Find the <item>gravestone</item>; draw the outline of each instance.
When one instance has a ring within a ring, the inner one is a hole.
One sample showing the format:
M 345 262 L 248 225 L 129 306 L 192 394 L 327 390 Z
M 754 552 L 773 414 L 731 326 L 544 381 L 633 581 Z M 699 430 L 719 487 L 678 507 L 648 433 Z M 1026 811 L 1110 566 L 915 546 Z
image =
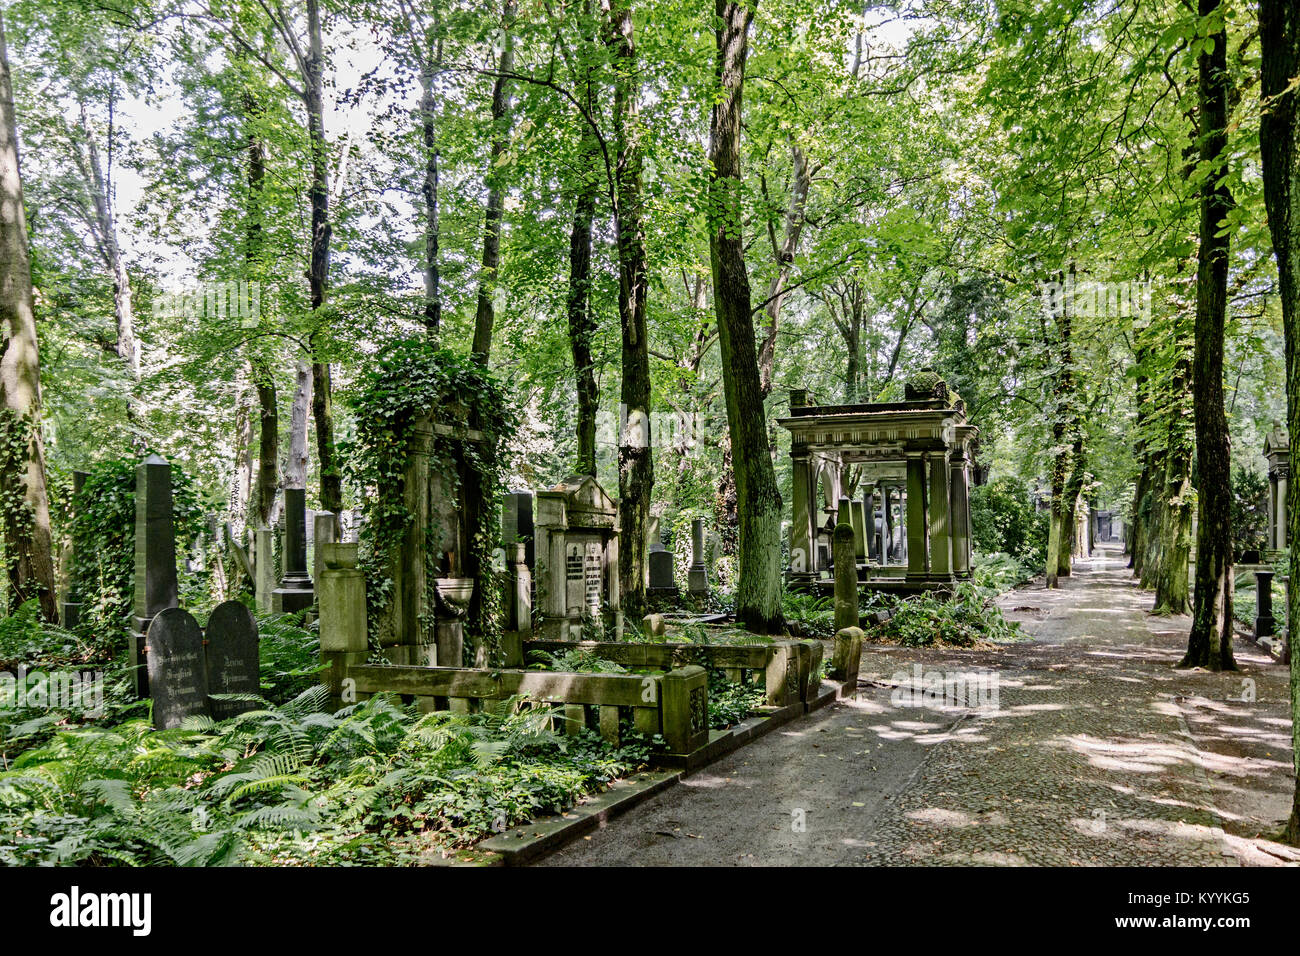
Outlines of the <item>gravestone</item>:
M 256 605 L 261 614 L 271 613 L 276 580 L 274 562 L 274 533 L 271 528 L 263 526 L 254 529 L 254 547 L 253 562 L 255 597 Z
M 708 584 L 708 576 L 705 561 L 704 532 L 704 519 L 697 518 L 692 521 L 692 563 L 688 570 L 688 592 L 693 595 L 707 595 L 709 589 Z
M 1264 637 L 1273 636 L 1276 632 L 1276 622 L 1273 614 L 1272 591 L 1273 571 L 1257 570 L 1255 574 L 1256 582 L 1256 600 L 1257 610 L 1254 625 L 1254 634 L 1256 642 Z
M 313 534 L 312 538 L 313 550 L 313 581 L 319 581 L 323 567 L 323 554 L 326 545 L 334 543 L 339 540 L 339 522 L 334 513 L 327 511 L 315 512 L 313 519 Z
M 576 475 L 535 496 L 535 518 L 534 523 L 536 566 L 534 577 L 543 636 L 549 639 L 569 639 L 591 619 L 601 620 L 606 605 L 613 616 L 616 634 L 621 620 L 618 580 L 618 505 L 591 476 Z
M 648 560 L 648 586 L 650 595 L 656 597 L 675 598 L 678 594 L 674 570 L 674 552 L 666 550 L 660 538 L 658 518 L 652 518 L 652 542 L 649 547 Z
M 298 612 L 311 607 L 314 597 L 311 579 L 307 572 L 306 553 L 306 524 L 305 489 L 285 488 L 284 493 L 284 513 L 285 527 L 283 549 L 284 573 L 279 586 L 272 592 L 272 611 L 277 614 Z
M 172 499 L 171 466 L 155 453 L 137 466 L 135 500 L 136 510 L 133 627 L 127 644 L 135 694 L 140 697 L 150 696 L 146 638 L 152 619 L 163 610 L 177 607 L 178 597 Z
M 847 523 L 841 523 L 835 528 L 833 561 L 834 581 L 834 624 L 837 631 L 846 628 L 857 627 L 859 623 L 858 578 L 855 557 L 853 528 Z
M 62 627 L 70 630 L 76 628 L 80 622 L 81 601 L 83 594 L 82 570 L 80 566 L 80 557 L 77 553 L 74 545 L 70 545 L 68 550 L 67 565 L 67 579 L 68 583 L 66 598 L 60 610 L 60 622 Z M 73 471 L 73 507 L 74 515 L 78 507 L 85 481 L 88 476 L 86 472 Z
M 202 631 L 195 618 L 183 609 L 172 607 L 161 610 L 153 616 L 148 626 L 146 655 L 149 691 L 153 701 L 154 726 L 161 731 L 178 727 L 186 717 L 209 714 L 206 665 Z
M 252 613 L 243 603 L 231 600 L 218 605 L 211 614 L 206 631 L 206 665 L 209 694 L 261 694 L 258 627 Z M 222 720 L 261 706 L 255 702 L 210 700 L 210 710 L 215 719 Z

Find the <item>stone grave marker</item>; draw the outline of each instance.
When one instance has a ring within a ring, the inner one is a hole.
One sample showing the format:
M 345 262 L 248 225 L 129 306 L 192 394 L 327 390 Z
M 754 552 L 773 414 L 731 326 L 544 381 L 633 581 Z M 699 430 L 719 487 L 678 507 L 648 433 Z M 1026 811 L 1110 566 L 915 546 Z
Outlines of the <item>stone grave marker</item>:
M 153 717 L 155 726 L 159 731 L 178 727 L 187 716 L 209 714 L 207 676 L 202 631 L 194 617 L 182 609 L 173 607 L 162 610 L 154 616 L 148 626 L 146 654 L 149 690 L 153 701 Z
M 133 626 L 129 641 L 129 655 L 135 692 L 140 697 L 150 696 L 146 638 L 152 620 L 161 610 L 177 607 L 178 593 L 171 478 L 171 465 L 155 453 L 137 466 L 135 497 L 136 512 Z
M 206 664 L 208 694 L 260 694 L 259 636 L 256 621 L 251 611 L 242 602 L 231 600 L 218 605 L 210 616 L 206 632 Z M 211 713 L 215 719 L 222 720 L 261 706 L 255 702 L 209 700 Z

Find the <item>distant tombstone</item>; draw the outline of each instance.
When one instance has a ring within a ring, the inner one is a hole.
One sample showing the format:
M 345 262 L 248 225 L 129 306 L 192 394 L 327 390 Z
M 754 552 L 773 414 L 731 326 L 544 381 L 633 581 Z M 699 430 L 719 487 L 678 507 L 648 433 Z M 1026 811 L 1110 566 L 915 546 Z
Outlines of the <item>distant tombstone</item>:
M 255 598 L 258 609 L 263 614 L 272 612 L 273 598 L 276 582 L 274 560 L 274 530 L 265 526 L 254 529 L 254 559 L 253 563 Z
M 336 543 L 339 539 L 338 535 L 340 522 L 334 513 L 327 511 L 314 512 L 312 519 L 313 570 L 312 577 L 314 582 L 319 581 L 323 568 L 323 555 L 326 545 Z
M 649 573 L 649 588 L 651 592 L 664 595 L 675 595 L 678 590 L 675 582 L 674 565 L 674 552 L 663 549 L 661 544 L 659 551 L 653 549 L 648 553 Z
M 152 618 L 147 631 L 147 656 L 148 684 L 153 702 L 154 725 L 159 731 L 178 727 L 186 717 L 209 714 L 207 679 L 202 630 L 194 617 L 182 609 L 173 607 L 162 610 Z
M 692 563 L 688 570 L 688 592 L 694 595 L 708 594 L 708 576 L 705 562 L 704 539 L 704 519 L 697 518 L 692 521 Z
M 208 694 L 260 694 L 259 636 L 256 621 L 251 611 L 241 602 L 231 600 L 218 605 L 210 616 L 206 632 L 206 654 L 207 686 Z M 259 706 L 256 702 L 210 700 L 210 709 L 214 719 L 223 720 Z
M 135 691 L 138 697 L 150 696 L 145 636 L 155 615 L 178 604 L 178 595 L 171 478 L 171 466 L 155 453 L 137 466 L 135 498 L 136 511 L 133 625 L 128 647 Z
M 80 622 L 81 600 L 83 596 L 81 556 L 76 553 L 75 545 L 69 545 L 67 570 L 68 588 L 65 601 L 60 611 L 60 622 L 63 627 L 70 630 L 76 628 Z M 73 471 L 73 503 L 74 514 L 78 506 L 85 481 L 88 476 L 86 472 Z
M 510 555 L 512 546 L 523 540 L 525 547 L 525 562 L 529 569 L 533 569 L 535 557 L 533 496 L 530 491 L 506 493 L 503 497 L 502 526 L 502 542 L 506 548 L 506 553 Z

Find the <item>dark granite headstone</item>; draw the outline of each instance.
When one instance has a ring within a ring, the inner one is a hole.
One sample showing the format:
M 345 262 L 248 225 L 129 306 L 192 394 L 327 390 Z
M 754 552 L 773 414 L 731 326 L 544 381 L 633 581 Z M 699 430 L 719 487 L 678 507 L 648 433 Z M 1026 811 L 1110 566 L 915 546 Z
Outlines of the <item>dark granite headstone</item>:
M 207 680 L 202 630 L 192 615 L 180 608 L 168 608 L 157 613 L 150 622 L 147 634 L 147 656 L 148 682 L 153 702 L 154 726 L 160 730 L 175 728 L 188 716 L 209 714 Z
M 231 600 L 218 605 L 211 614 L 206 631 L 206 662 L 209 694 L 260 694 L 259 638 L 257 624 L 251 611 L 241 602 Z M 209 700 L 213 718 L 223 720 L 261 705 L 254 702 Z
M 660 550 L 651 550 L 648 555 L 649 571 L 649 588 L 653 591 L 677 591 L 674 574 L 674 553 L 661 548 Z
M 284 493 L 284 520 L 283 563 L 284 573 L 279 587 L 272 592 L 272 608 L 275 613 L 294 613 L 311 607 L 314 597 L 312 582 L 307 570 L 305 489 L 285 488 Z
M 1276 633 L 1276 622 L 1273 615 L 1272 588 L 1274 572 L 1270 570 L 1257 570 L 1255 574 L 1256 582 L 1256 614 L 1254 628 L 1255 639 L 1272 636 Z
M 156 453 L 137 466 L 135 499 L 136 515 L 133 626 L 129 646 L 135 692 L 140 697 L 150 696 L 148 670 L 146 663 L 145 635 L 154 616 L 163 610 L 178 606 L 178 597 L 172 499 L 171 466 Z
M 77 554 L 75 546 L 69 546 L 67 571 L 68 577 L 68 588 L 65 601 L 60 611 L 60 622 L 63 627 L 70 630 L 76 628 L 80 622 L 81 599 L 84 595 L 83 577 L 84 571 L 81 566 L 81 556 Z M 81 496 L 87 476 L 87 472 L 73 471 L 73 514 L 79 509 Z

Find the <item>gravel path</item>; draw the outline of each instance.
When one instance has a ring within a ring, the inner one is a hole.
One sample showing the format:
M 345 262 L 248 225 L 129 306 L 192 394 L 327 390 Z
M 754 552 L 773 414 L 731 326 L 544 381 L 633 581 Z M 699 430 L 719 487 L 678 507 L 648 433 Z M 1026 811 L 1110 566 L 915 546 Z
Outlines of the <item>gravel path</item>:
M 1061 591 L 1030 587 L 1002 597 L 1008 616 L 1021 622 L 1033 640 L 988 651 L 942 651 L 870 646 L 864 650 L 860 695 L 793 723 L 689 777 L 679 785 L 548 858 L 540 865 L 1177 865 L 1277 865 L 1300 856 L 1268 840 L 1286 820 L 1292 789 L 1286 671 L 1245 641 L 1238 640 L 1239 673 L 1174 671 L 1186 641 L 1187 619 L 1149 617 L 1150 595 L 1135 589 L 1118 553 L 1101 551 L 1092 561 L 1082 561 Z M 947 699 L 908 701 L 910 690 L 939 689 L 936 674 L 948 680 Z

